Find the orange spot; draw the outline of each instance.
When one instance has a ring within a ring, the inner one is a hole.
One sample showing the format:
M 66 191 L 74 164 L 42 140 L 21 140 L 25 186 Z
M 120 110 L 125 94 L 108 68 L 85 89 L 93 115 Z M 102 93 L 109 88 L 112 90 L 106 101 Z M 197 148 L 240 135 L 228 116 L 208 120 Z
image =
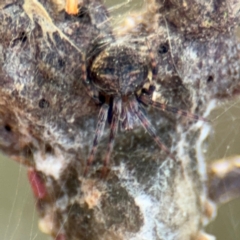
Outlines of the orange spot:
M 70 14 L 74 15 L 78 13 L 78 0 L 66 0 L 66 7 L 65 9 L 68 14 Z
M 209 219 L 213 219 L 216 215 L 216 206 L 213 202 L 206 200 L 204 204 L 204 210 L 205 216 Z
M 91 209 L 92 209 L 99 204 L 101 197 L 102 193 L 101 195 L 101 192 L 96 189 L 92 189 L 86 196 L 85 198 L 85 202 L 86 202 L 90 210 Z
M 82 201 L 88 205 L 89 209 L 92 209 L 100 204 L 103 193 L 102 191 L 98 189 L 96 185 L 97 183 L 98 182 L 88 179 L 90 180 L 83 180 L 81 188 L 83 195 Z

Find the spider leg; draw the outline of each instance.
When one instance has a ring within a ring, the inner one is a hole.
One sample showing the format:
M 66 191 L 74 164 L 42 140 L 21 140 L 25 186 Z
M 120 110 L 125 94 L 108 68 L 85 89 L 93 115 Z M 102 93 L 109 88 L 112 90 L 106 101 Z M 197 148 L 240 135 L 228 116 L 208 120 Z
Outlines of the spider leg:
M 156 88 L 154 87 L 156 86 L 150 85 L 148 89 L 144 89 L 146 88 L 142 89 L 142 93 L 140 94 L 145 94 L 149 96 L 152 95 Z
M 145 115 L 141 109 L 140 107 L 139 109 L 139 104 L 134 97 L 130 101 L 130 108 L 131 112 L 137 116 L 142 125 L 149 134 L 154 140 L 160 148 L 166 152 L 175 162 L 176 160 L 176 158 L 172 155 L 170 151 L 166 145 L 162 143 L 161 139 L 157 136 L 155 128 L 154 128 Z
M 88 79 L 87 74 L 87 70 L 85 65 L 83 65 L 82 68 L 83 73 L 82 76 L 82 81 L 86 89 L 87 94 L 92 98 L 94 99 L 96 103 L 100 103 L 98 90 L 96 88 L 92 83 L 91 85 L 91 81 Z
M 181 116 L 183 116 L 187 118 L 196 120 L 196 121 L 200 120 L 205 122 L 209 122 L 210 121 L 200 116 L 193 114 L 190 113 L 190 112 L 179 109 L 175 107 L 169 106 L 165 104 L 154 101 L 150 98 L 148 96 L 141 94 L 138 98 L 139 101 L 145 105 L 148 105 L 163 111 L 166 111 L 177 114 Z
M 105 125 L 107 118 L 109 106 L 107 104 L 103 104 L 100 110 L 98 118 L 97 125 L 95 133 L 95 136 L 93 142 L 92 148 L 86 164 L 86 169 L 85 167 L 84 175 L 86 175 L 90 166 L 91 166 L 96 152 L 98 146 L 98 142 L 101 137 L 104 130 Z
M 119 123 L 119 118 L 121 113 L 122 103 L 120 98 L 115 98 L 113 101 L 113 115 L 110 128 L 110 133 L 108 145 L 106 156 L 104 162 L 104 175 L 106 172 L 106 167 L 109 165 L 110 159 L 111 154 L 113 149 L 116 132 L 117 132 Z
M 126 106 L 122 108 L 122 111 L 121 116 L 119 120 L 121 121 L 121 125 L 122 129 L 126 131 L 131 130 L 134 128 L 135 120 L 135 119 L 132 113 L 131 112 L 129 104 L 126 105 Z
M 96 88 L 93 84 L 91 84 L 89 80 L 87 80 L 87 79 L 83 81 L 85 87 L 88 95 L 92 98 L 93 98 L 96 103 L 101 103 L 99 99 L 99 94 Z

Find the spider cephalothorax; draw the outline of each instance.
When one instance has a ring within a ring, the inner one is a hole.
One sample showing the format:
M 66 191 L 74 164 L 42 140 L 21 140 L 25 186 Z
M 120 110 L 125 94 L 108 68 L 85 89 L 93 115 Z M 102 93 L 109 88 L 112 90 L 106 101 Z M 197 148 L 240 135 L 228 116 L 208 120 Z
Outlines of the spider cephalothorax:
M 149 105 L 164 111 L 169 111 L 198 120 L 200 117 L 191 114 L 173 107 L 153 101 L 151 96 L 154 88 L 153 86 L 157 71 L 157 64 L 153 57 L 153 53 L 149 50 L 148 56 L 143 56 L 134 49 L 125 45 L 113 44 L 103 50 L 89 62 L 87 78 L 86 82 L 89 95 L 95 99 L 96 101 L 101 103 L 101 106 L 98 118 L 96 131 L 91 152 L 87 161 L 86 174 L 88 167 L 92 164 L 97 148 L 98 142 L 104 130 L 105 124 L 108 118 L 110 125 L 110 134 L 107 152 L 104 162 L 105 167 L 109 164 L 111 152 L 113 151 L 114 139 L 120 122 L 122 129 L 127 130 L 132 129 L 138 121 L 143 126 L 158 145 L 162 149 L 170 155 L 172 159 L 176 159 L 171 154 L 167 147 L 163 144 L 157 135 L 154 127 L 149 121 L 142 108 L 142 105 Z M 149 89 L 144 89 L 144 85 L 148 82 L 151 83 Z
M 148 70 L 149 68 L 146 60 L 133 49 L 132 48 L 120 45 L 113 45 L 101 52 L 95 59 L 92 65 L 89 77 L 97 90 L 102 92 L 107 95 L 118 96 L 120 97 L 132 95 L 137 91 L 142 88 L 147 79 L 148 75 Z

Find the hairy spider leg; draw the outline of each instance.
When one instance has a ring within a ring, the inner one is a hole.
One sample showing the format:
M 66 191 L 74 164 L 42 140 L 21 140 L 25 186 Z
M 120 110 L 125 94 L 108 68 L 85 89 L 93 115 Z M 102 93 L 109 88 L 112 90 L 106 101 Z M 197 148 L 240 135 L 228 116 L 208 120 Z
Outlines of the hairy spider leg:
M 82 70 L 83 72 L 82 77 L 82 81 L 85 87 L 87 93 L 90 97 L 94 99 L 96 103 L 100 103 L 99 98 L 98 90 L 96 88 L 92 83 L 91 85 L 91 81 L 88 79 L 87 74 L 86 66 L 84 66 L 86 65 L 82 66 Z
M 202 117 L 183 110 L 179 109 L 175 107 L 169 106 L 165 104 L 154 101 L 149 97 L 144 94 L 143 94 L 139 96 L 138 99 L 140 102 L 146 105 L 148 105 L 163 111 L 166 111 L 177 114 L 181 116 L 183 116 L 187 118 L 196 120 L 196 121 L 200 120 L 205 122 L 209 122 L 210 121 Z
M 88 95 L 92 98 L 93 98 L 96 103 L 101 103 L 99 99 L 99 95 L 97 90 L 95 86 L 89 82 L 91 81 L 87 79 L 83 81 L 84 84 Z
M 130 109 L 132 113 L 133 114 L 137 116 L 140 122 L 145 129 L 148 133 L 154 140 L 160 148 L 166 152 L 175 162 L 176 160 L 176 158 L 172 155 L 170 151 L 166 145 L 162 143 L 161 139 L 157 136 L 155 128 L 154 128 L 145 115 L 143 111 L 139 108 L 139 104 L 135 98 L 136 97 L 132 97 L 130 101 Z
M 113 99 L 113 115 L 110 127 L 110 134 L 109 139 L 108 146 L 105 159 L 104 162 L 104 172 L 106 172 L 106 167 L 108 166 L 110 162 L 110 158 L 113 148 L 114 144 L 115 136 L 117 132 L 119 123 L 119 119 L 121 112 L 122 106 L 122 102 L 121 98 L 117 97 Z
M 89 156 L 87 162 L 86 167 L 84 173 L 84 175 L 86 175 L 90 166 L 91 166 L 96 152 L 98 146 L 98 142 L 101 137 L 103 133 L 106 122 L 107 119 L 109 106 L 107 104 L 103 104 L 100 110 L 98 118 L 97 125 L 95 133 L 95 136 L 93 142 L 92 148 Z

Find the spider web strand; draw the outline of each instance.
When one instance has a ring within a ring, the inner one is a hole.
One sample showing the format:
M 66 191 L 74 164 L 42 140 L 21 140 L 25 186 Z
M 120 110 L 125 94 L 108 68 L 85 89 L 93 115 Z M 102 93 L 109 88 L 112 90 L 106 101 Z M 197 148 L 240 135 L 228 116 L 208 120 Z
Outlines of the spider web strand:
M 179 109 L 175 107 L 169 106 L 165 104 L 154 101 L 149 98 L 149 97 L 143 95 L 139 97 L 139 100 L 143 103 L 147 105 L 149 105 L 162 111 L 167 111 L 172 113 L 177 114 L 180 116 L 187 117 L 185 118 L 193 119 L 197 121 L 200 120 L 205 122 L 209 122 L 210 121 L 202 117 L 183 110 Z

